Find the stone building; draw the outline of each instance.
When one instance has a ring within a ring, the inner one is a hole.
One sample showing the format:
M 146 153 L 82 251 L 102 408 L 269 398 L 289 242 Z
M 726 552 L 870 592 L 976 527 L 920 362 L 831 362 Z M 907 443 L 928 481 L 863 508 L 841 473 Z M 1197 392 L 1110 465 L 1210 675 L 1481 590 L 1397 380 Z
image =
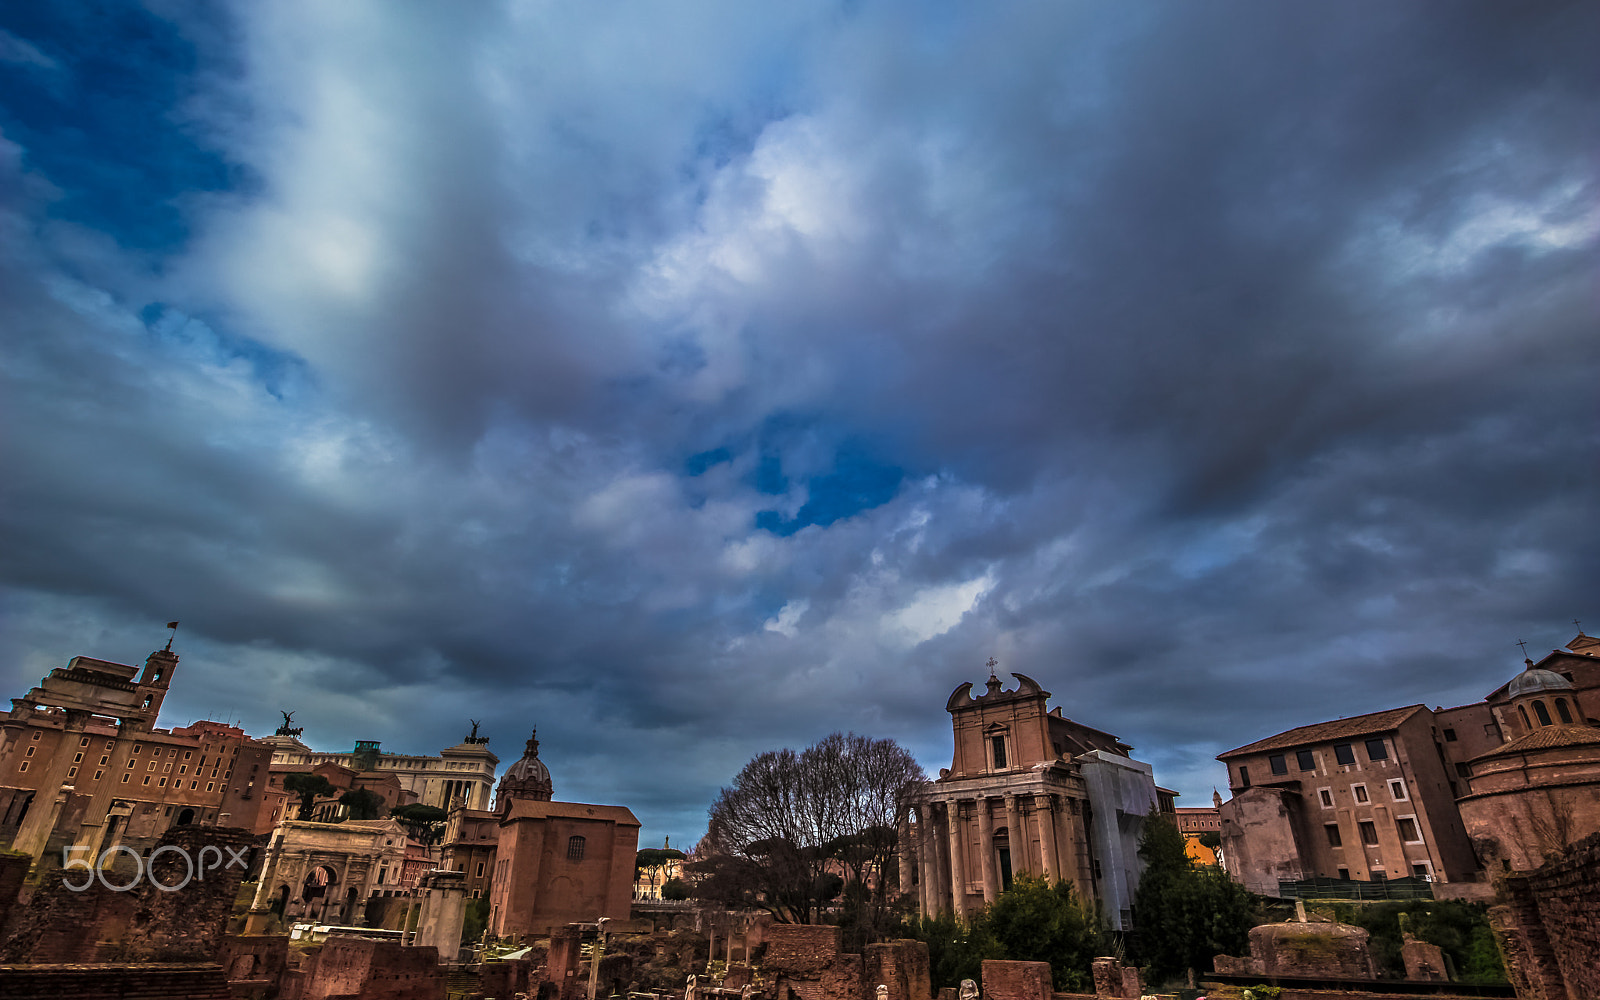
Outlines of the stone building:
M 1198 864 L 1217 866 L 1217 852 L 1200 841 L 1205 834 L 1215 834 L 1220 838 L 1221 825 L 1219 807 L 1202 807 L 1176 808 L 1175 812 L 1179 830 L 1184 835 L 1186 855 Z M 1221 796 L 1216 796 L 1219 803 Z
M 217 824 L 253 828 L 261 802 L 256 783 L 267 771 L 271 751 L 234 726 L 205 721 L 167 731 L 156 727 L 162 703 L 176 672 L 179 656 L 168 648 L 152 652 L 142 668 L 84 656 L 73 657 L 65 667 L 54 669 L 24 696 L 12 700 L 12 710 L 0 723 L 0 843 L 59 865 L 65 847 L 81 847 L 92 858 L 120 845 L 141 853 L 171 827 L 192 824 Z
M 992 673 L 984 694 L 972 697 L 970 683 L 961 684 L 947 700 L 955 740 L 951 767 L 907 795 L 902 830 L 901 885 L 916 885 L 918 905 L 925 915 L 949 911 L 961 919 L 997 897 L 1018 873 L 1071 882 L 1084 902 L 1097 903 L 1115 928 L 1126 927 L 1141 866 L 1136 851 L 1145 818 L 1155 808 L 1171 813 L 1174 793 L 1156 787 L 1150 765 L 1131 759 L 1132 748 L 1110 734 L 1063 717 L 1060 708 L 1048 709 L 1049 693 L 1028 677 L 1013 672 L 1018 687 L 1007 691 Z
M 264 741 L 272 745 L 272 769 L 283 774 L 331 763 L 355 774 L 392 778 L 409 800 L 449 811 L 458 801 L 470 809 L 489 809 L 499 758 L 488 749 L 488 737 L 479 737 L 474 723 L 471 734 L 460 743 L 442 750 L 437 756 L 384 753 L 378 741 L 358 741 L 349 753 L 316 752 L 298 740 L 299 730 L 287 730 L 287 726 Z M 283 813 L 281 795 L 274 802 L 275 812 Z
M 602 917 L 620 921 L 629 919 L 639 822 L 626 807 L 553 802 L 553 784 L 548 770 L 538 757 L 537 735 L 529 738 L 524 756 L 509 767 L 499 786 L 493 810 L 498 828 L 490 888 L 489 932 L 497 937 L 524 940 L 549 934 L 552 928 Z
M 267 848 L 246 933 L 260 933 L 269 914 L 277 914 L 286 924 L 297 921 L 353 926 L 364 922 L 369 899 L 408 894 L 415 884 L 406 885 L 407 833 L 401 824 L 391 819 L 365 821 L 350 820 L 337 824 L 286 820 L 276 827 Z
M 1600 828 L 1600 641 L 1580 633 L 1569 645 L 1533 663 L 1478 703 L 1447 709 L 1416 705 L 1294 729 L 1221 754 L 1234 796 L 1220 810 L 1225 864 L 1230 873 L 1256 891 L 1276 890 L 1276 881 L 1320 877 L 1380 880 L 1414 875 L 1443 883 L 1482 881 L 1485 862 L 1513 871 L 1536 867 L 1547 854 Z

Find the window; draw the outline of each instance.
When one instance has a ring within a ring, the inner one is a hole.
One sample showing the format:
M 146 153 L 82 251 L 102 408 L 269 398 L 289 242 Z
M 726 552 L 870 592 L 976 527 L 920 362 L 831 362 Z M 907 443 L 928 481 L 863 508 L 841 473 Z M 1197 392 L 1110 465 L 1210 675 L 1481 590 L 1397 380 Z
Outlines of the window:
M 1269 756 L 1269 761 L 1271 773 L 1275 775 L 1286 774 L 1288 769 L 1285 756 L 1281 754 Z
M 485 866 L 484 862 L 478 862 L 476 868 L 476 877 L 483 877 Z
M 70 767 L 67 773 L 67 778 L 71 778 L 75 777 L 78 771 L 78 767 Z
M 1369 761 L 1377 761 L 1387 759 L 1387 753 L 1385 744 L 1382 739 L 1366 740 L 1365 745 Z
M 157 762 L 154 760 L 150 760 L 147 770 L 153 772 L 157 766 Z
M 1422 841 L 1414 817 L 1407 816 L 1398 818 L 1396 822 L 1398 832 L 1402 841 L 1409 843 L 1416 843 Z
M 1365 803 L 1369 802 L 1369 798 L 1366 786 L 1363 784 L 1353 784 L 1351 789 L 1354 800 L 1358 803 Z
M 36 742 L 41 739 L 41 733 L 35 731 L 32 736 L 32 740 Z
M 1336 760 L 1339 764 L 1355 764 L 1355 758 L 1351 744 L 1336 744 L 1334 748 Z
M 143 778 L 142 784 L 146 786 L 150 785 L 151 778 L 148 774 Z
M 1363 844 L 1369 846 L 1376 846 L 1378 842 L 1375 824 L 1373 821 L 1359 821 L 1358 826 L 1361 838 Z
M 81 763 L 84 755 L 81 751 L 75 754 L 73 761 L 75 763 Z
M 1405 783 L 1401 780 L 1396 779 L 1389 782 L 1389 791 L 1391 798 L 1395 801 L 1406 801 L 1408 797 Z
M 1350 880 L 1350 873 L 1348 867 L 1340 866 L 1337 870 L 1339 879 L 1344 880 Z
M 1558 715 L 1563 723 L 1571 723 L 1573 719 L 1568 707 L 1565 698 L 1557 699 L 1555 703 Z
M 1548 726 L 1552 725 L 1552 720 L 1547 708 L 1542 700 L 1535 700 L 1533 704 L 1535 712 L 1541 726 Z
M 94 780 L 98 780 L 101 779 L 104 773 L 103 770 L 97 770 L 94 775 Z
M 1004 736 L 994 736 L 991 740 L 995 769 L 1004 769 L 1007 765 Z
M 1520 705 L 1517 708 L 1523 724 L 1524 728 L 1530 730 L 1533 728 L 1525 707 Z
M 1322 808 L 1333 808 L 1334 802 L 1331 789 L 1326 788 L 1318 789 L 1318 794 Z
M 25 756 L 28 757 L 32 757 L 37 749 L 30 746 L 26 751 Z
M 1342 839 L 1340 830 L 1337 824 L 1326 824 L 1325 830 L 1328 843 L 1330 847 L 1342 847 Z
M 1453 742 L 1457 741 L 1457 734 L 1453 728 L 1445 728 L 1443 731 L 1444 738 L 1446 742 Z
M 206 789 L 208 793 L 212 792 L 214 788 L 214 782 L 208 782 Z
M 165 787 L 168 779 L 165 777 L 161 777 L 158 782 L 158 787 Z
M 99 761 L 99 765 L 103 766 L 107 764 L 109 760 L 109 755 L 103 755 Z
M 131 775 L 127 773 L 123 773 L 121 781 L 122 783 L 126 783 L 130 780 Z
M 89 744 L 89 736 L 83 736 L 80 741 L 80 747 L 87 747 Z
M 29 762 L 25 760 L 19 765 L 19 774 L 27 771 L 29 767 Z
M 585 838 L 581 836 L 573 836 L 568 839 L 567 856 L 568 860 L 573 861 L 583 861 L 585 850 Z
M 1314 754 L 1311 751 L 1303 750 L 1296 753 L 1299 770 L 1304 771 L 1314 771 L 1316 766 Z
M 1250 787 L 1250 782 L 1248 770 L 1247 766 L 1240 766 L 1239 769 L 1240 781 L 1241 787 L 1247 788 Z
M 184 754 L 183 759 L 187 761 L 187 760 L 191 759 L 192 755 L 192 751 L 185 751 Z
M 127 763 L 127 768 L 132 770 L 135 766 L 135 762 L 130 759 Z

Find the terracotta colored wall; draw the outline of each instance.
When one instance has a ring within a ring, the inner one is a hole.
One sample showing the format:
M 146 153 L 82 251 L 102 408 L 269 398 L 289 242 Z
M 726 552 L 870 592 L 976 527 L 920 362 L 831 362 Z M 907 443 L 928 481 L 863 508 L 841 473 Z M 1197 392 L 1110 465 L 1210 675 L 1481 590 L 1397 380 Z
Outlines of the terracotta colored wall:
M 888 986 L 888 1000 L 930 1000 L 932 992 L 929 952 L 925 943 L 913 940 L 894 940 L 865 946 L 863 957 L 864 987 L 875 996 L 876 985 L 882 984 Z
M 1503 953 L 1514 982 L 1525 995 L 1540 1000 L 1600 997 L 1600 964 L 1594 960 L 1600 953 L 1600 833 L 1586 839 L 1535 871 L 1505 878 L 1503 897 L 1507 903 L 1491 909 L 1491 921 L 1500 933 Z M 1565 982 L 1565 994 L 1554 989 L 1558 982 Z
M 863 986 L 863 965 L 861 956 L 841 953 L 841 932 L 838 927 L 776 924 L 766 930 L 767 949 L 763 962 L 763 972 L 775 984 L 777 1000 L 788 1000 L 796 995 L 809 1000 L 862 1000 L 866 995 Z
M 1052 1000 L 1051 970 L 1048 963 L 1038 962 L 986 960 L 981 965 L 982 995 L 990 1000 Z
M 434 948 L 410 948 L 388 941 L 332 937 L 325 943 L 306 973 L 300 996 L 302 1000 L 326 1000 L 333 997 L 358 996 L 365 1000 L 437 1000 L 444 995 L 446 975 Z
M 230 992 L 221 967 L 214 965 L 163 964 L 140 966 L 31 965 L 0 965 L 0 1000 L 38 1000 L 45 997 L 68 997 L 81 1000 L 229 1000 Z

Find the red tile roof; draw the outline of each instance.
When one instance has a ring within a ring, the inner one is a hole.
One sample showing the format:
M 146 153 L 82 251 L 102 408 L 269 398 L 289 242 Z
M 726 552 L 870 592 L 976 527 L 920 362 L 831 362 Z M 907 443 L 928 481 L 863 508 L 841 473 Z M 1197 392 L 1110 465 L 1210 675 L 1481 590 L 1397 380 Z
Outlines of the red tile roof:
M 1472 760 L 1481 760 L 1492 757 L 1535 750 L 1600 744 L 1600 730 L 1592 727 L 1562 726 L 1553 726 L 1535 730 L 1517 739 L 1477 756 Z
M 1417 711 L 1427 711 L 1425 706 L 1419 704 L 1396 709 L 1301 727 L 1219 754 L 1220 759 L 1272 750 L 1285 749 L 1381 733 L 1393 730 Z

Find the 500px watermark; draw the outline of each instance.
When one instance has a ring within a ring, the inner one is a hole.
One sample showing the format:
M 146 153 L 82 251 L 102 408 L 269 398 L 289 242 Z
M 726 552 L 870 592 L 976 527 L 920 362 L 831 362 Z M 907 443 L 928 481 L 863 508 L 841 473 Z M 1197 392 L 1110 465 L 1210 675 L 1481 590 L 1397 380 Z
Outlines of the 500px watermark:
M 84 846 L 67 846 L 63 848 L 63 870 L 81 869 L 90 874 L 80 883 L 74 883 L 71 878 L 63 878 L 63 885 L 73 891 L 84 891 L 97 881 L 110 891 L 128 891 L 136 887 L 147 875 L 152 885 L 159 890 L 171 892 L 180 890 L 196 879 L 203 881 L 207 871 L 236 866 L 247 871 L 246 848 L 219 847 L 208 845 L 199 850 L 197 859 L 184 848 L 170 844 L 157 847 L 146 859 L 130 846 L 119 844 L 102 851 L 95 864 L 90 862 L 94 849 Z M 171 853 L 184 861 L 184 875 L 181 881 L 169 884 L 156 877 L 154 866 L 157 858 Z M 107 879 L 108 861 L 118 853 L 124 853 L 133 860 L 135 868 L 134 878 L 125 884 L 115 884 Z M 214 860 L 207 865 L 208 854 Z M 86 856 L 74 856 L 80 852 Z

